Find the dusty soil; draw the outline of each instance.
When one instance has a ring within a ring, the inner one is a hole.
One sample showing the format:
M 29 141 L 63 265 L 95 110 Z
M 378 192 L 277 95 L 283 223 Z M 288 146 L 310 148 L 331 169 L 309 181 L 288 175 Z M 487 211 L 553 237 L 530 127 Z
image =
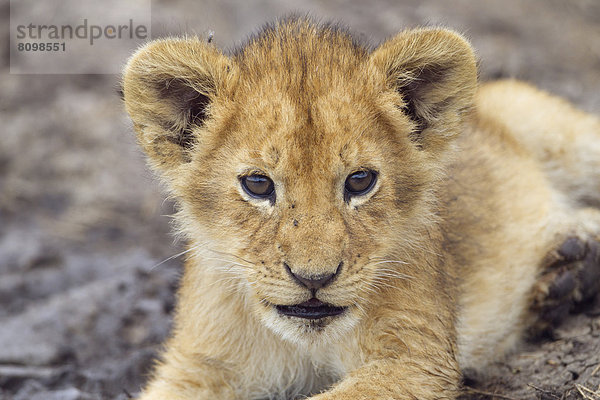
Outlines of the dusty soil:
M 0 399 L 123 399 L 138 392 L 159 346 L 168 333 L 181 260 L 176 258 L 157 264 L 182 250 L 168 234 L 172 203 L 164 201 L 158 185 L 146 168 L 115 89 L 118 76 L 10 75 L 8 68 L 8 0 L 0 0 L 1 27 L 0 116 L 2 133 L 0 143 Z M 561 0 L 417 1 L 307 1 L 302 2 L 265 0 L 259 2 L 159 0 L 153 2 L 153 36 L 184 32 L 201 33 L 214 29 L 216 44 L 230 48 L 263 22 L 292 10 L 309 11 L 320 17 L 341 19 L 375 43 L 405 27 L 427 24 L 445 24 L 468 34 L 480 54 L 482 79 L 512 76 L 526 80 L 567 98 L 590 112 L 600 113 L 600 2 L 593 0 Z M 552 340 L 530 343 L 503 362 L 495 365 L 488 376 L 468 380 L 463 399 L 600 399 L 600 300 L 565 321 Z

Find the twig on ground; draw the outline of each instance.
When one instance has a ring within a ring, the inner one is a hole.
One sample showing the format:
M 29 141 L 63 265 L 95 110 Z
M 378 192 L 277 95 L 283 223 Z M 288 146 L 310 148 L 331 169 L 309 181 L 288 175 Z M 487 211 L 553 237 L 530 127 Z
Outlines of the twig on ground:
M 589 400 L 600 400 L 600 387 L 595 392 L 588 388 L 584 386 L 579 384 L 575 384 L 575 386 L 579 393 L 584 399 Z
M 556 399 L 561 400 L 562 398 L 558 396 L 553 392 L 545 389 L 540 388 L 530 383 L 527 384 L 527 385 L 535 390 L 552 397 Z

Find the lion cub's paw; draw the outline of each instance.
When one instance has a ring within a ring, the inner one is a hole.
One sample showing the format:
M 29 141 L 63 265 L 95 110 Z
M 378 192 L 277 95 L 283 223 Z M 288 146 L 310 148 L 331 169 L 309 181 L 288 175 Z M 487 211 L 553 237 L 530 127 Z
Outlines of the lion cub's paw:
M 533 337 L 546 336 L 551 336 L 553 329 L 572 311 L 579 305 L 593 298 L 600 290 L 600 242 L 593 240 L 585 241 L 576 237 L 570 237 L 555 251 L 551 252 L 548 256 L 542 274 L 533 288 L 533 301 L 530 310 L 537 315 L 537 321 L 530 327 L 529 332 Z

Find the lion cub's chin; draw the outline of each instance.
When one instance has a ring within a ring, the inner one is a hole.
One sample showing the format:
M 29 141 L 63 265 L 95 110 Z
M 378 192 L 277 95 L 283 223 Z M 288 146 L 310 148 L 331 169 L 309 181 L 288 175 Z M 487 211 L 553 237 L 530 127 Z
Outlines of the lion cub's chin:
M 344 337 L 355 327 L 359 320 L 358 313 L 355 306 L 347 307 L 342 314 L 316 319 L 310 319 L 288 316 L 282 314 L 277 310 L 275 306 L 263 304 L 261 307 L 260 314 L 261 319 L 266 326 L 280 337 L 299 346 L 306 347 L 318 347 L 339 341 Z

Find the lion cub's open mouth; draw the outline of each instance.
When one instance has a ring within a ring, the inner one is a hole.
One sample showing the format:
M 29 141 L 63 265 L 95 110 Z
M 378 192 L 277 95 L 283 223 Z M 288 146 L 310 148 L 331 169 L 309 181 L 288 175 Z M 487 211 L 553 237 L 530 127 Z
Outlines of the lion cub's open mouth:
M 347 307 L 339 307 L 324 303 L 315 298 L 311 298 L 310 300 L 296 305 L 275 305 L 276 309 L 282 314 L 288 316 L 309 319 L 318 319 L 338 315 L 344 312 Z

